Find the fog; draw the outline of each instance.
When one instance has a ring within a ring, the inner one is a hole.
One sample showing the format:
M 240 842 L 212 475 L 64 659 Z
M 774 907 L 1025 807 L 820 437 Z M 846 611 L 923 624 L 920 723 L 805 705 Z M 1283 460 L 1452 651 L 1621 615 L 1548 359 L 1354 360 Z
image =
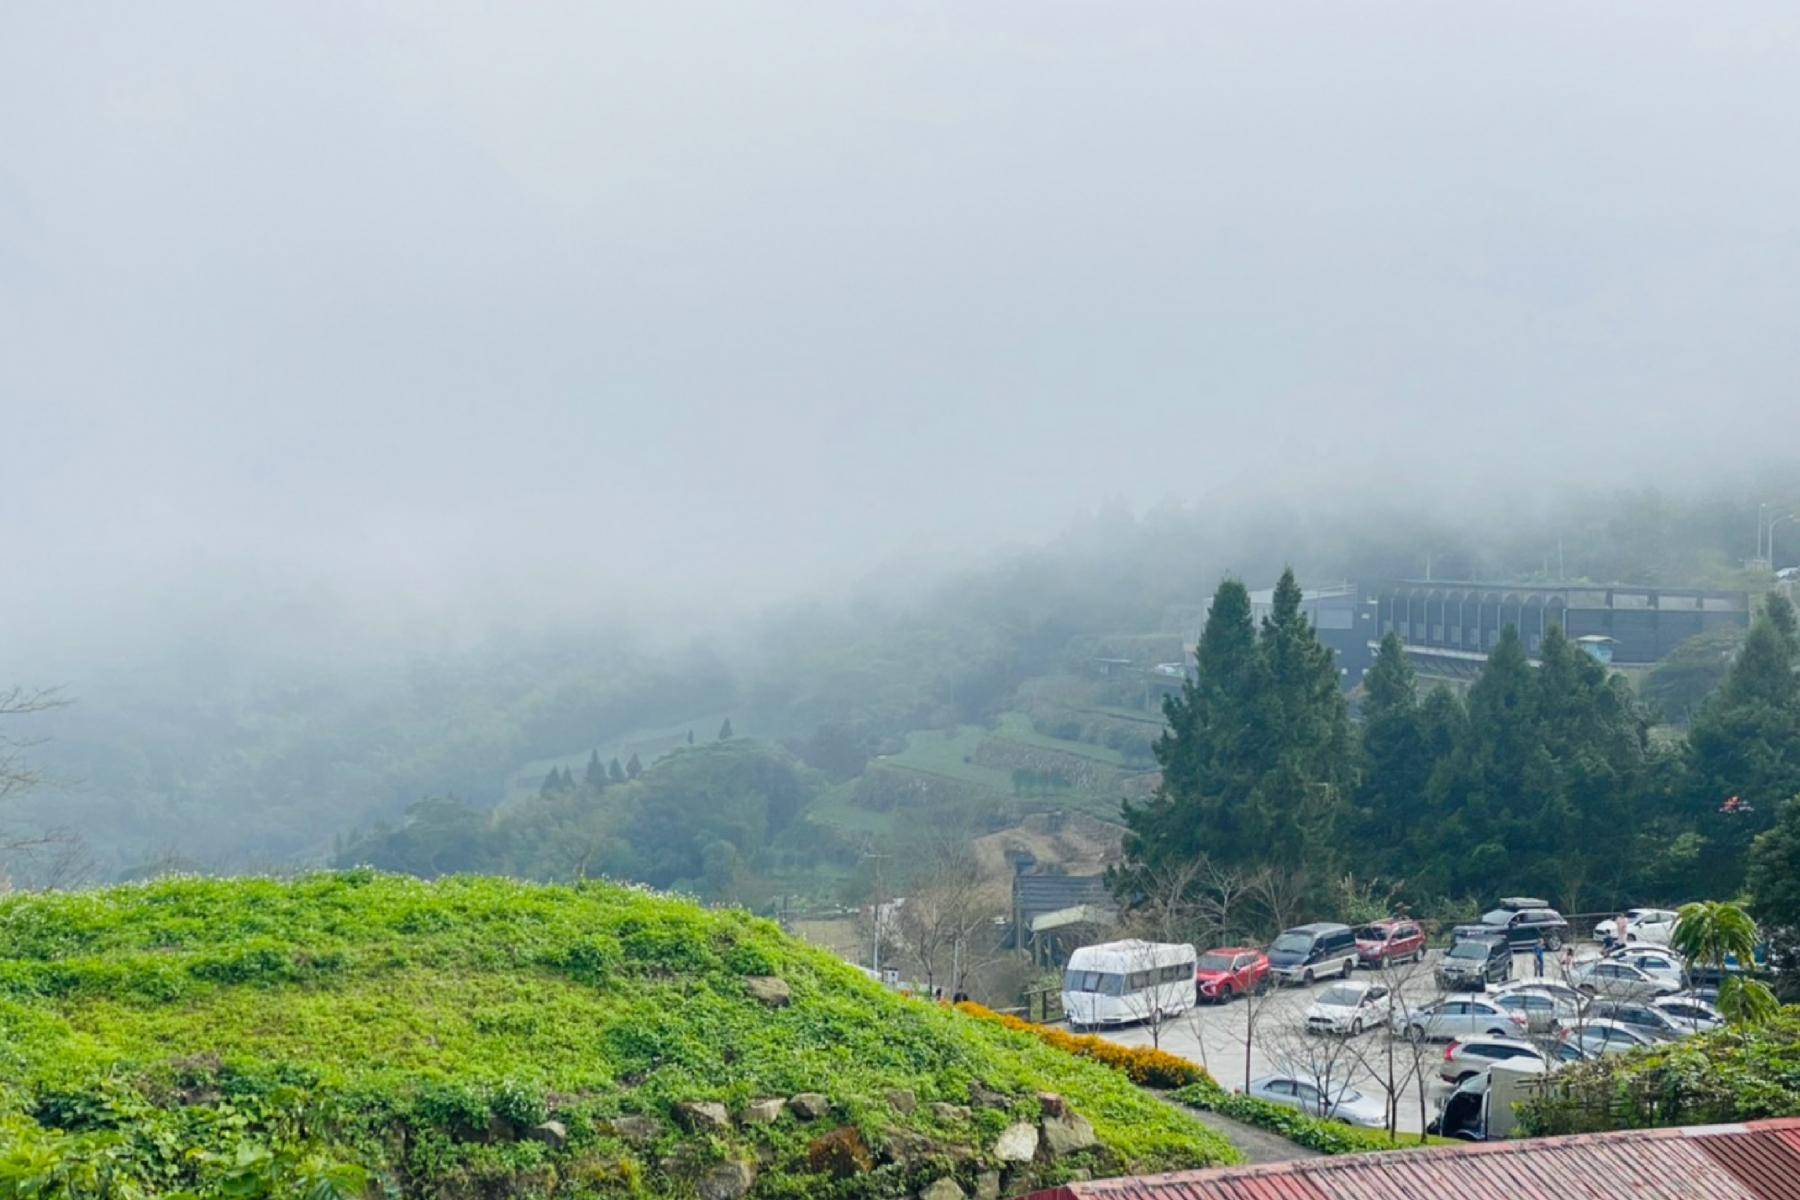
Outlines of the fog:
M 1031 4 L 10 5 L 0 40 L 0 521 L 8 546 L 0 620 L 11 658 L 49 672 L 183 622 L 255 645 L 320 611 L 324 637 L 435 620 L 711 613 L 972 559 L 998 546 L 1041 540 L 1099 506 L 1408 503 L 1483 514 L 1561 483 L 1694 485 L 1794 451 L 1800 142 L 1800 18 L 1788 4 L 1104 6 Z

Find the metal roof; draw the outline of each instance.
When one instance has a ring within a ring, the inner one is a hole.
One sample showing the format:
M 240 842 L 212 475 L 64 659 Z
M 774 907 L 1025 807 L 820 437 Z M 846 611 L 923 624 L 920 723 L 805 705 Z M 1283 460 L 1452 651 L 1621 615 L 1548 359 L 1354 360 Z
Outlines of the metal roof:
M 1072 1183 L 1032 1195 L 1038 1200 L 1449 1200 L 1800 1200 L 1800 1118 L 1735 1125 L 1643 1130 L 1335 1157 L 1254 1166 Z

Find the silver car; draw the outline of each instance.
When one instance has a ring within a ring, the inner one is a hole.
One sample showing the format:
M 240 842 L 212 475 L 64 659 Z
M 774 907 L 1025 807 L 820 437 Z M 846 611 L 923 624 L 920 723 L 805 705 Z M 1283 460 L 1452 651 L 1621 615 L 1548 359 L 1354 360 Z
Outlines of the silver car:
M 1367 1096 L 1344 1083 L 1334 1085 L 1330 1101 L 1317 1080 L 1290 1074 L 1275 1074 L 1253 1080 L 1246 1093 L 1255 1098 L 1297 1109 L 1312 1116 L 1333 1118 L 1363 1128 L 1386 1128 L 1386 1106 L 1381 1100 Z
M 1482 1036 L 1455 1043 L 1447 1049 L 1440 1070 L 1440 1077 L 1447 1082 L 1459 1083 L 1485 1071 L 1497 1062 L 1506 1062 L 1514 1066 L 1521 1060 L 1528 1060 L 1540 1067 L 1548 1065 L 1542 1052 L 1529 1042 L 1520 1039 Z
M 1491 996 L 1493 1001 L 1509 1011 L 1522 1013 L 1526 1017 L 1528 1030 L 1534 1034 L 1546 1034 L 1554 1031 L 1564 1024 L 1575 1022 L 1583 1011 L 1581 1005 L 1574 1000 L 1539 988 L 1516 988 Z
M 1409 1011 L 1397 1007 L 1390 1022 L 1393 1032 L 1415 1041 L 1466 1037 L 1470 1035 L 1488 1035 L 1506 1037 L 1523 1037 L 1528 1030 L 1528 1019 L 1524 1013 L 1505 1009 L 1495 999 L 1479 994 L 1452 995 Z
M 1652 1001 L 1652 1006 L 1670 1017 L 1684 1033 L 1700 1033 L 1713 1031 L 1726 1025 L 1725 1019 L 1718 1009 L 1700 998 L 1684 994 L 1678 994 Z
M 1656 1040 L 1647 1034 L 1615 1021 L 1601 1019 L 1565 1029 L 1561 1039 L 1563 1045 L 1576 1047 L 1588 1058 L 1625 1053 L 1656 1044 Z
M 1578 989 L 1590 995 L 1616 1000 L 1650 1001 L 1680 991 L 1679 984 L 1624 961 L 1602 959 L 1585 961 L 1576 965 L 1570 977 Z

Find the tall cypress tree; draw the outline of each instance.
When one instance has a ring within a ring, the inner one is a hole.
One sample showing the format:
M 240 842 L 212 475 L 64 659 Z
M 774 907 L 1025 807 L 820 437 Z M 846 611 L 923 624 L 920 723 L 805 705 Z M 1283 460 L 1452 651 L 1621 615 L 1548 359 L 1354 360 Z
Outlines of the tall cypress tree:
M 1360 843 L 1376 856 L 1378 869 L 1411 871 L 1408 848 L 1411 832 L 1425 810 L 1425 794 L 1435 762 L 1426 750 L 1424 717 L 1418 697 L 1416 677 L 1397 635 L 1390 630 L 1382 640 L 1374 663 L 1363 680 L 1362 721 L 1363 778 L 1357 793 L 1357 820 L 1361 830 Z
M 606 772 L 598 757 L 597 749 L 591 751 L 590 756 L 584 774 L 584 783 L 590 789 L 596 791 L 603 790 L 608 782 Z
M 627 778 L 624 768 L 619 759 L 615 755 L 608 766 L 608 775 L 611 782 L 616 783 L 624 783 Z
M 625 765 L 625 774 L 630 779 L 637 779 L 642 772 L 642 765 L 638 755 L 633 751 Z

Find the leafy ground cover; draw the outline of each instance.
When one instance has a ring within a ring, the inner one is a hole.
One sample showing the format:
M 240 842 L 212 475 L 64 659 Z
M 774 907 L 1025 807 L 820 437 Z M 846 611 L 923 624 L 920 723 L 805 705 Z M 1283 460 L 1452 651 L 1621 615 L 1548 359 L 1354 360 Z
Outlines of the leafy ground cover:
M 1572 1065 L 1556 1073 L 1543 1096 L 1528 1101 L 1519 1107 L 1520 1121 L 1533 1136 L 1671 1125 L 1708 1124 L 1800 1115 L 1800 1007 L 1788 1006 L 1762 1025 L 1728 1028 L 1627 1054 Z
M 670 897 L 593 882 L 574 889 L 468 876 L 433 883 L 357 870 L 290 881 L 175 879 L 103 892 L 7 898 L 0 914 L 0 1196 L 267 1195 L 478 1197 L 581 1195 L 904 1196 L 948 1175 L 970 1190 L 989 1182 L 1021 1188 L 1074 1174 L 1164 1169 L 1232 1161 L 1228 1144 L 1103 1066 L 1064 1054 L 1027 1035 L 887 991 L 844 964 L 737 910 L 710 911 Z M 1046 1131 L 1035 1156 L 997 1177 L 996 1140 L 1013 1125 Z M 1052 1151 L 1049 1124 L 1064 1106 L 1092 1130 Z

